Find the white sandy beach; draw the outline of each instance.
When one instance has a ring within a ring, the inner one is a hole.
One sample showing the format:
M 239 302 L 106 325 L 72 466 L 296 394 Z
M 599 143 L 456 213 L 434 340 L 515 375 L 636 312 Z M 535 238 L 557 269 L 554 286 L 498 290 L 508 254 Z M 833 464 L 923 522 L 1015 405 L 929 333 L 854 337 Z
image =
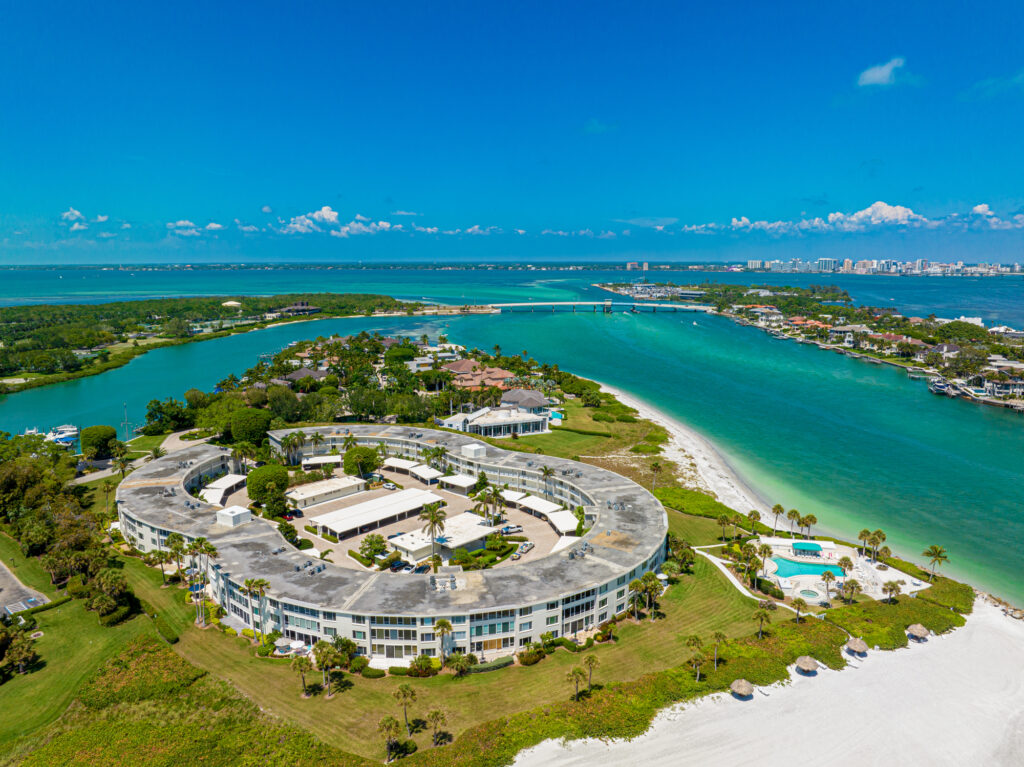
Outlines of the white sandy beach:
M 998 608 L 979 600 L 965 628 L 895 652 L 872 652 L 839 672 L 825 670 L 812 677 L 798 677 L 790 684 L 758 689 L 751 700 L 741 701 L 723 693 L 661 712 L 647 733 L 631 742 L 590 740 L 570 742 L 547 741 L 518 755 L 514 767 L 583 767 L 598 763 L 630 765 L 746 765 L 790 767 L 794 762 L 865 767 L 880 765 L 1024 765 L 1024 623 L 1005 617 Z
M 693 462 L 698 476 L 705 489 L 710 491 L 724 504 L 743 513 L 756 508 L 764 515 L 770 510 L 770 506 L 738 476 L 718 450 L 706 439 L 690 427 L 647 403 L 638 399 L 626 392 L 599 382 L 603 391 L 611 393 L 624 404 L 637 410 L 640 416 L 665 427 L 669 431 L 670 439 L 663 452 L 665 458 L 684 467 Z

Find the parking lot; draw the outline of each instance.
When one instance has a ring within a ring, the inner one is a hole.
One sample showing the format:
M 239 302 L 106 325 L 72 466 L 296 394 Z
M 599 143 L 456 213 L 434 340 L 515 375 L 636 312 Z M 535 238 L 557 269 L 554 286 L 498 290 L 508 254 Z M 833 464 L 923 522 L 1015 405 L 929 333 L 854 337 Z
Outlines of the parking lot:
M 5 613 L 12 614 L 50 601 L 44 595 L 23 585 L 17 578 L 4 564 L 0 561 L 0 605 Z

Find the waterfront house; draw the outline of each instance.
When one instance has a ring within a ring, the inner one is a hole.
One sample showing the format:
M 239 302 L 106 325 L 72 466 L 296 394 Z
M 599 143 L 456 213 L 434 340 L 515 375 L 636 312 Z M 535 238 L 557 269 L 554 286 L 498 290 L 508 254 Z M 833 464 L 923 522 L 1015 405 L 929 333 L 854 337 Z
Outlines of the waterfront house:
M 461 413 L 448 417 L 440 422 L 443 427 L 472 434 L 496 438 L 548 432 L 549 417 L 547 413 L 534 413 L 512 405 L 503 405 L 498 407 L 485 407 L 471 413 Z
M 523 410 L 536 414 L 541 414 L 546 412 L 550 404 L 549 399 L 539 392 L 534 390 L 516 388 L 504 392 L 501 401 L 501 405 L 511 405 Z
M 942 343 L 933 347 L 932 351 L 941 355 L 944 360 L 952 359 L 958 356 L 961 350 L 959 346 L 955 344 Z
M 839 343 L 849 348 L 854 348 L 857 344 L 857 336 L 861 334 L 867 335 L 871 332 L 870 328 L 862 324 L 844 325 L 832 327 L 829 331 L 829 340 L 833 343 Z

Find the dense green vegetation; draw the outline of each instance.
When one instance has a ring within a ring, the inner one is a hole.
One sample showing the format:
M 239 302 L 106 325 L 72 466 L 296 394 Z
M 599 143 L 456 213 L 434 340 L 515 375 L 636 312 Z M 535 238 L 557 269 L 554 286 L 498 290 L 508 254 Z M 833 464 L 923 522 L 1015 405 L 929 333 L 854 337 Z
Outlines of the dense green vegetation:
M 302 300 L 320 308 L 319 316 L 367 315 L 376 312 L 410 311 L 420 306 L 401 302 L 386 296 L 357 294 L 290 294 L 267 297 L 204 297 L 152 299 L 98 304 L 0 306 L 0 376 L 30 375 L 30 381 L 12 388 L 25 388 L 97 373 L 124 364 L 138 354 L 160 345 L 217 337 L 241 329 L 247 330 L 285 319 L 267 320 L 264 315 Z

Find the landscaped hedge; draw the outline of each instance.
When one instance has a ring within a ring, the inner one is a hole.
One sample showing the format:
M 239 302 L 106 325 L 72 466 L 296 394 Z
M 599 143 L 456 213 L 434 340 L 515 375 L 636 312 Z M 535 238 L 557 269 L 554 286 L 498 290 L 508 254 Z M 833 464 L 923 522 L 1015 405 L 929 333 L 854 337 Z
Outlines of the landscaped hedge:
M 300 550 L 307 550 L 313 548 L 314 544 L 308 539 L 303 538 L 298 540 L 297 547 Z
M 398 666 L 393 666 L 388 668 L 388 673 L 393 676 L 407 676 L 409 671 L 408 667 Z
M 594 643 L 594 638 L 589 636 L 584 644 L 580 645 L 577 644 L 565 637 L 560 637 L 553 640 L 552 644 L 563 647 L 571 652 L 576 653 L 590 649 Z
M 327 533 L 324 533 L 321 537 L 328 541 L 332 543 L 337 544 L 339 541 L 338 537 Z
M 612 437 L 610 433 L 602 431 L 582 429 L 578 428 L 563 426 L 550 425 L 549 427 L 551 431 L 564 431 L 571 432 L 587 436 L 593 436 L 609 438 Z M 613 418 L 608 420 L 614 420 Z
M 468 671 L 471 674 L 482 673 L 507 667 L 513 664 L 515 659 L 513 656 L 506 656 L 484 663 L 480 663 L 470 667 Z
M 363 556 L 356 551 L 349 549 L 347 555 L 366 567 L 372 567 L 373 565 L 372 561 Z
M 368 668 L 363 669 L 362 674 L 363 678 L 374 679 L 382 678 L 386 675 L 384 670 L 380 669 L 367 667 Z
M 99 622 L 101 626 L 109 627 L 117 624 L 125 620 L 132 613 L 132 607 L 129 605 L 121 605 L 110 613 L 99 617 Z
M 33 615 L 50 610 L 72 601 L 72 596 L 64 596 L 52 601 L 16 613 L 16 615 Z
M 357 655 L 350 660 L 349 669 L 352 673 L 360 673 L 368 667 L 368 660 L 365 656 Z

